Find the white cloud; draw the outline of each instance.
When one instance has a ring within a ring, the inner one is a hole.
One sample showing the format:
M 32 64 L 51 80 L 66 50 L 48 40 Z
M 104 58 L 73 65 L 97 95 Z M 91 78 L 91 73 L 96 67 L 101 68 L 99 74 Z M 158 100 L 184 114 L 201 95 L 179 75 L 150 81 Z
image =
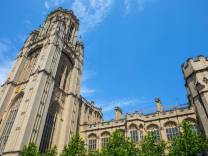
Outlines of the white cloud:
M 10 70 L 13 63 L 13 59 L 11 57 L 13 56 L 9 53 L 15 49 L 12 46 L 11 41 L 3 39 L 5 40 L 2 40 L 1 38 L 0 43 L 0 84 L 4 83 L 4 82 L 6 79 L 8 75 L 9 71 Z
M 80 91 L 82 96 L 86 97 L 93 96 L 96 91 L 97 90 L 89 87 L 88 88 L 89 84 L 88 85 L 89 80 L 93 80 L 92 79 L 95 74 L 96 73 L 88 70 L 84 70 L 82 77 L 81 87 L 81 91 Z
M 62 5 L 70 7 L 67 9 L 72 9 L 80 20 L 80 34 L 82 35 L 86 32 L 93 28 L 102 22 L 107 15 L 112 5 L 114 0 L 71 0 L 45 0 L 44 3 L 44 5 L 47 11 L 48 10 L 53 9 Z
M 11 49 L 10 45 L 9 47 L 10 42 L 6 40 L 2 41 L 0 41 L 0 59 L 4 53 L 9 51 Z
M 46 0 L 44 3 L 45 8 L 48 10 L 50 10 L 52 8 L 60 6 L 61 4 L 65 2 L 65 0 Z
M 132 2 L 132 0 L 124 0 L 125 12 L 125 14 L 129 14 L 131 8 Z
M 91 29 L 102 22 L 109 12 L 114 0 L 88 0 L 84 1 L 80 0 L 74 0 L 74 2 L 72 4 L 72 9 L 78 17 L 80 20 L 80 34 L 83 34 Z
M 48 0 L 47 2 L 46 0 L 44 4 L 46 9 L 49 10 L 50 8 Z
M 10 70 L 11 70 L 12 64 L 13 66 L 13 61 L 12 60 L 8 60 L 2 63 L 0 63 L 0 85 L 4 83 L 7 78 L 8 75 Z
M 124 0 L 125 13 L 126 15 L 130 13 L 131 11 L 136 9 L 140 11 L 141 12 L 143 12 L 146 6 L 147 5 L 156 1 L 157 0 Z
M 109 112 L 113 110 L 114 110 L 115 107 L 118 106 L 122 108 L 126 107 L 133 106 L 141 104 L 143 104 L 151 102 L 152 101 L 147 99 L 141 98 L 122 98 L 124 99 L 115 100 L 101 104 L 98 105 L 101 107 L 102 107 L 103 112 Z
M 86 96 L 84 97 L 92 95 L 97 91 L 94 89 L 92 89 L 85 86 L 84 86 L 82 87 L 81 88 L 81 95 Z
M 83 83 L 93 78 L 96 74 L 94 71 L 86 70 L 84 70 L 82 77 L 82 83 Z

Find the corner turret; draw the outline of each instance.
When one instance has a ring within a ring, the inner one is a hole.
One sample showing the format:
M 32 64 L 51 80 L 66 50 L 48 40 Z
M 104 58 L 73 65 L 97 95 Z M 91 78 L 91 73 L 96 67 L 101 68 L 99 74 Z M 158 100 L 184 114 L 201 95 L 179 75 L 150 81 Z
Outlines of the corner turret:
M 188 97 L 190 104 L 194 106 L 199 119 L 202 131 L 204 131 L 205 136 L 208 137 L 208 58 L 202 55 L 199 56 L 195 58 L 189 58 L 182 66 L 182 70 L 184 75 L 186 90 L 187 88 Z

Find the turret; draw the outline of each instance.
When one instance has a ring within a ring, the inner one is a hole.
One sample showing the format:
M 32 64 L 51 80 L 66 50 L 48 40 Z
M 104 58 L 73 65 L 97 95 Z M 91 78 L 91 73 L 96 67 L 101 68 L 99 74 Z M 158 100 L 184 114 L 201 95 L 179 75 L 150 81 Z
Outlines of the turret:
M 120 107 L 115 107 L 114 111 L 115 109 L 115 120 L 120 120 L 122 117 L 122 111 Z
M 182 65 L 183 75 L 184 73 L 185 85 L 187 90 L 188 96 L 189 101 L 191 105 L 194 105 L 197 114 L 200 122 L 200 124 L 202 131 L 204 131 L 205 136 L 208 137 L 208 58 L 204 56 L 201 55 L 195 58 L 190 58 Z
M 47 17 L 45 21 L 44 25 L 42 29 L 42 35 L 46 34 L 49 31 L 55 30 L 55 27 L 58 26 L 61 31 L 64 35 L 66 40 L 74 44 L 76 43 L 76 35 L 79 28 L 79 21 L 74 14 L 73 11 L 64 9 L 62 8 L 58 8 L 50 13 Z M 57 25 L 54 25 L 54 23 L 57 23 Z

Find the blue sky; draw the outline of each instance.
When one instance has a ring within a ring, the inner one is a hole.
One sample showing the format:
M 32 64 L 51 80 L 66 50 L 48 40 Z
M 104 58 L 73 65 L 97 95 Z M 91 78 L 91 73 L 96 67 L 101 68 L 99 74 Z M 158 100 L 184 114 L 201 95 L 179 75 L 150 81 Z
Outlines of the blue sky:
M 208 49 L 208 15 L 208 0 L 105 0 L 21 0 L 15 1 L 11 0 L 1 1 L 0 10 L 1 21 L 0 28 L 0 83 L 3 83 L 12 64 L 27 35 L 41 24 L 48 13 L 55 8 L 61 6 L 68 9 L 73 9 L 80 20 L 80 33 L 85 45 L 85 62 L 81 93 L 89 100 L 95 101 L 97 105 L 103 108 L 105 120 L 114 118 L 113 110 L 116 105 L 121 106 L 124 113 L 137 111 L 146 112 L 150 112 L 155 110 L 154 97 L 160 97 L 166 109 L 187 102 L 186 94 L 183 77 L 181 70 L 181 65 L 187 58 L 196 56 L 200 54 L 207 55 Z

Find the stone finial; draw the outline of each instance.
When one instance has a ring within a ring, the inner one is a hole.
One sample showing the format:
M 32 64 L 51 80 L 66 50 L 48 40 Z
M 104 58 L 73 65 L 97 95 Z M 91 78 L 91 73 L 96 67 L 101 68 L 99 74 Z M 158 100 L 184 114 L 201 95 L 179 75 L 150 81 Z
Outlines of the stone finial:
M 122 109 L 121 108 L 117 106 L 118 107 L 115 107 L 114 111 L 115 109 L 115 120 L 120 120 L 122 117 Z
M 158 112 L 162 112 L 163 111 L 162 104 L 160 98 L 155 98 L 155 101 L 157 109 Z

